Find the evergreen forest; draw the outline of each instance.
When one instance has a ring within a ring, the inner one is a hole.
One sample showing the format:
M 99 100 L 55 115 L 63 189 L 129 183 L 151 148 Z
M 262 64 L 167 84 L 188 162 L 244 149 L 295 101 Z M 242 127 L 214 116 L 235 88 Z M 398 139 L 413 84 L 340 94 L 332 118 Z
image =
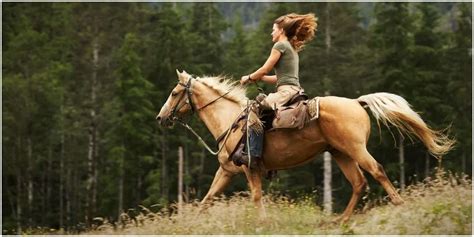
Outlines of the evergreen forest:
M 255 71 L 265 62 L 273 45 L 270 34 L 276 17 L 289 13 L 314 13 L 319 18 L 316 36 L 300 53 L 300 82 L 310 97 L 330 95 L 352 98 L 375 92 L 388 92 L 403 96 L 432 128 L 444 131 L 456 140 L 456 147 L 441 160 L 434 159 L 420 141 L 400 138 L 396 129 L 379 128 L 373 117 L 368 149 L 385 170 L 395 186 L 415 184 L 434 174 L 438 166 L 450 172 L 472 175 L 472 2 L 428 3 L 401 2 L 345 3 L 327 2 L 281 3 L 260 2 L 242 3 L 71 3 L 2 3 L 2 234 L 27 234 L 29 229 L 40 227 L 78 233 L 92 227 L 100 216 L 114 223 L 123 212 L 130 216 L 137 215 L 141 205 L 155 211 L 168 208 L 178 200 L 178 146 L 184 150 L 184 182 L 183 197 L 185 202 L 202 199 L 209 188 L 219 164 L 215 156 L 211 155 L 190 132 L 177 125 L 170 129 L 158 125 L 155 117 L 177 82 L 176 69 L 195 75 L 226 75 L 236 80 Z M 278 171 L 276 178 L 264 182 L 264 192 L 295 198 L 312 194 L 314 203 L 321 206 L 323 189 L 323 158 L 320 154 L 311 162 L 295 169 Z M 351 197 L 351 186 L 333 160 L 332 165 L 332 192 L 334 212 L 342 212 Z M 249 190 L 244 174 L 239 174 L 226 189 L 225 196 Z M 215 145 L 215 140 L 196 115 L 188 118 L 192 127 L 210 144 Z M 382 199 L 387 195 L 383 189 L 370 175 L 366 174 L 370 186 L 369 199 Z M 248 97 L 253 98 L 259 93 L 256 84 L 248 87 Z M 259 83 L 266 93 L 274 92 L 274 86 Z M 404 162 L 400 163 L 399 156 L 404 155 Z

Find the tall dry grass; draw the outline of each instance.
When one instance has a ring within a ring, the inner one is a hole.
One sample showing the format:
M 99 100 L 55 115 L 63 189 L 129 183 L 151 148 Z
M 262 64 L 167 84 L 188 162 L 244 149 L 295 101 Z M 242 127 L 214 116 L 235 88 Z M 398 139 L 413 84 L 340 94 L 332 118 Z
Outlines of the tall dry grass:
M 347 224 L 338 224 L 330 222 L 336 215 L 325 214 L 309 197 L 296 201 L 281 197 L 266 195 L 264 197 L 268 218 L 263 221 L 259 221 L 256 210 L 249 198 L 239 194 L 229 198 L 219 198 L 204 210 L 197 202 L 185 204 L 179 213 L 153 212 L 145 208 L 135 221 L 125 218 L 123 225 L 114 228 L 111 224 L 104 224 L 86 234 L 472 234 L 472 189 L 471 180 L 464 177 L 438 172 L 435 178 L 409 187 L 402 195 L 406 202 L 400 206 L 395 206 L 387 202 L 367 204 L 365 208 L 356 212 Z

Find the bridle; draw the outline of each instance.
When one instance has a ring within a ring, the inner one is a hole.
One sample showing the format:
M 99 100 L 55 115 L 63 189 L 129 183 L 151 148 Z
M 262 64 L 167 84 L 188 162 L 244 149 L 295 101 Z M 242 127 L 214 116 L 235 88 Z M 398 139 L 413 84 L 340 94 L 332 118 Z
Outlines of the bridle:
M 172 121 L 180 119 L 176 116 L 176 112 L 180 110 L 184 105 L 189 104 L 191 108 L 192 113 L 200 111 L 224 97 L 231 92 L 234 88 L 231 89 L 225 93 L 216 98 L 200 108 L 196 108 L 196 106 L 193 102 L 191 98 L 193 93 L 191 90 L 191 86 L 192 80 L 197 80 L 192 77 L 191 76 L 186 84 L 179 82 L 178 85 L 180 85 L 185 88 L 185 93 L 182 93 L 181 96 L 176 105 L 173 109 L 170 115 Z M 182 102 L 183 99 L 185 94 L 187 95 L 187 100 L 188 98 L 187 104 L 186 102 Z
M 192 93 L 190 89 L 191 85 L 191 79 L 193 78 L 190 78 L 187 84 L 184 84 L 180 82 L 178 84 L 184 87 L 186 92 L 187 93 L 182 93 L 176 105 L 173 109 L 171 113 L 170 112 L 170 117 L 172 121 L 180 119 L 176 116 L 176 112 L 180 110 L 181 108 L 187 104 L 188 104 L 191 106 L 191 110 L 194 112 L 195 111 L 195 107 L 193 103 L 192 102 L 191 97 Z M 183 98 L 184 98 L 185 94 L 187 94 L 188 98 L 188 102 L 182 102 Z
M 224 141 L 221 147 L 217 151 L 213 151 L 207 144 L 189 125 L 176 115 L 176 112 L 180 110 L 184 106 L 189 103 L 192 113 L 200 111 L 224 97 L 232 91 L 236 87 L 234 87 L 225 93 L 216 98 L 200 108 L 196 108 L 196 106 L 193 102 L 191 98 L 193 93 L 191 89 L 192 84 L 192 80 L 197 80 L 190 76 L 186 84 L 180 82 L 177 84 L 185 88 L 185 93 L 182 93 L 176 105 L 170 114 L 171 121 L 175 121 L 185 127 L 193 133 L 211 154 L 216 155 L 220 153 L 224 146 L 231 132 L 236 128 L 235 126 L 242 114 L 245 110 L 242 111 L 237 118 L 226 131 L 216 139 L 218 145 L 223 139 Z M 187 102 L 183 102 L 184 96 L 187 95 Z

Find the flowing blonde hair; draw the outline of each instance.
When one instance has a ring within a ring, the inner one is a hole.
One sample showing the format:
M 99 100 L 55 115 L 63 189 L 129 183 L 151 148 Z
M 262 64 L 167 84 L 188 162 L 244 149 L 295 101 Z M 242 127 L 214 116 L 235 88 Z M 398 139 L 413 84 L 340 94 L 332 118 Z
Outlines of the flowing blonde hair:
M 292 13 L 285 15 L 281 16 L 273 22 L 279 26 L 279 28 L 283 29 L 285 33 L 288 38 L 290 43 L 295 50 L 299 52 L 303 49 L 305 43 L 313 39 L 317 28 L 317 19 L 313 13 L 309 13 L 303 15 Z

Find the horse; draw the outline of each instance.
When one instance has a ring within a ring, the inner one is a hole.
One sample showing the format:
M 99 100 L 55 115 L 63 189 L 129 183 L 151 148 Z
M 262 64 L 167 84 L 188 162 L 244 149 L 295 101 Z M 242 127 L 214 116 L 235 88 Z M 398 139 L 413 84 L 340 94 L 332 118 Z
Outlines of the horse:
M 262 179 L 264 171 L 287 169 L 305 164 L 316 158 L 316 155 L 328 150 L 353 188 L 352 195 L 343 213 L 334 220 L 345 222 L 349 219 L 367 184 L 361 168 L 371 174 L 384 188 L 393 204 L 400 206 L 404 201 L 388 178 L 383 168 L 368 151 L 366 147 L 370 133 L 370 118 L 364 107 L 371 111 L 380 129 L 380 122 L 387 126 L 394 125 L 401 133 L 420 139 L 434 157 L 441 157 L 453 148 L 455 141 L 444 134 L 443 130 L 438 131 L 431 129 L 401 96 L 388 93 L 375 93 L 361 96 L 356 99 L 332 96 L 319 97 L 319 118 L 311 121 L 301 129 L 276 129 L 265 133 L 264 148 L 260 166 L 256 169 L 250 169 L 246 166 L 235 166 L 229 157 L 239 142 L 243 134 L 242 129 L 232 129 L 231 127 L 247 106 L 246 88 L 237 82 L 222 76 L 193 78 L 190 74 L 176 70 L 178 81 L 156 118 L 161 125 L 170 126 L 190 111 L 196 113 L 217 141 L 219 149 L 217 156 L 220 165 L 209 189 L 201 203 L 204 204 L 223 191 L 234 175 L 243 172 L 246 176 L 251 192 L 251 198 L 256 206 L 260 217 L 265 220 L 266 215 L 262 199 Z

